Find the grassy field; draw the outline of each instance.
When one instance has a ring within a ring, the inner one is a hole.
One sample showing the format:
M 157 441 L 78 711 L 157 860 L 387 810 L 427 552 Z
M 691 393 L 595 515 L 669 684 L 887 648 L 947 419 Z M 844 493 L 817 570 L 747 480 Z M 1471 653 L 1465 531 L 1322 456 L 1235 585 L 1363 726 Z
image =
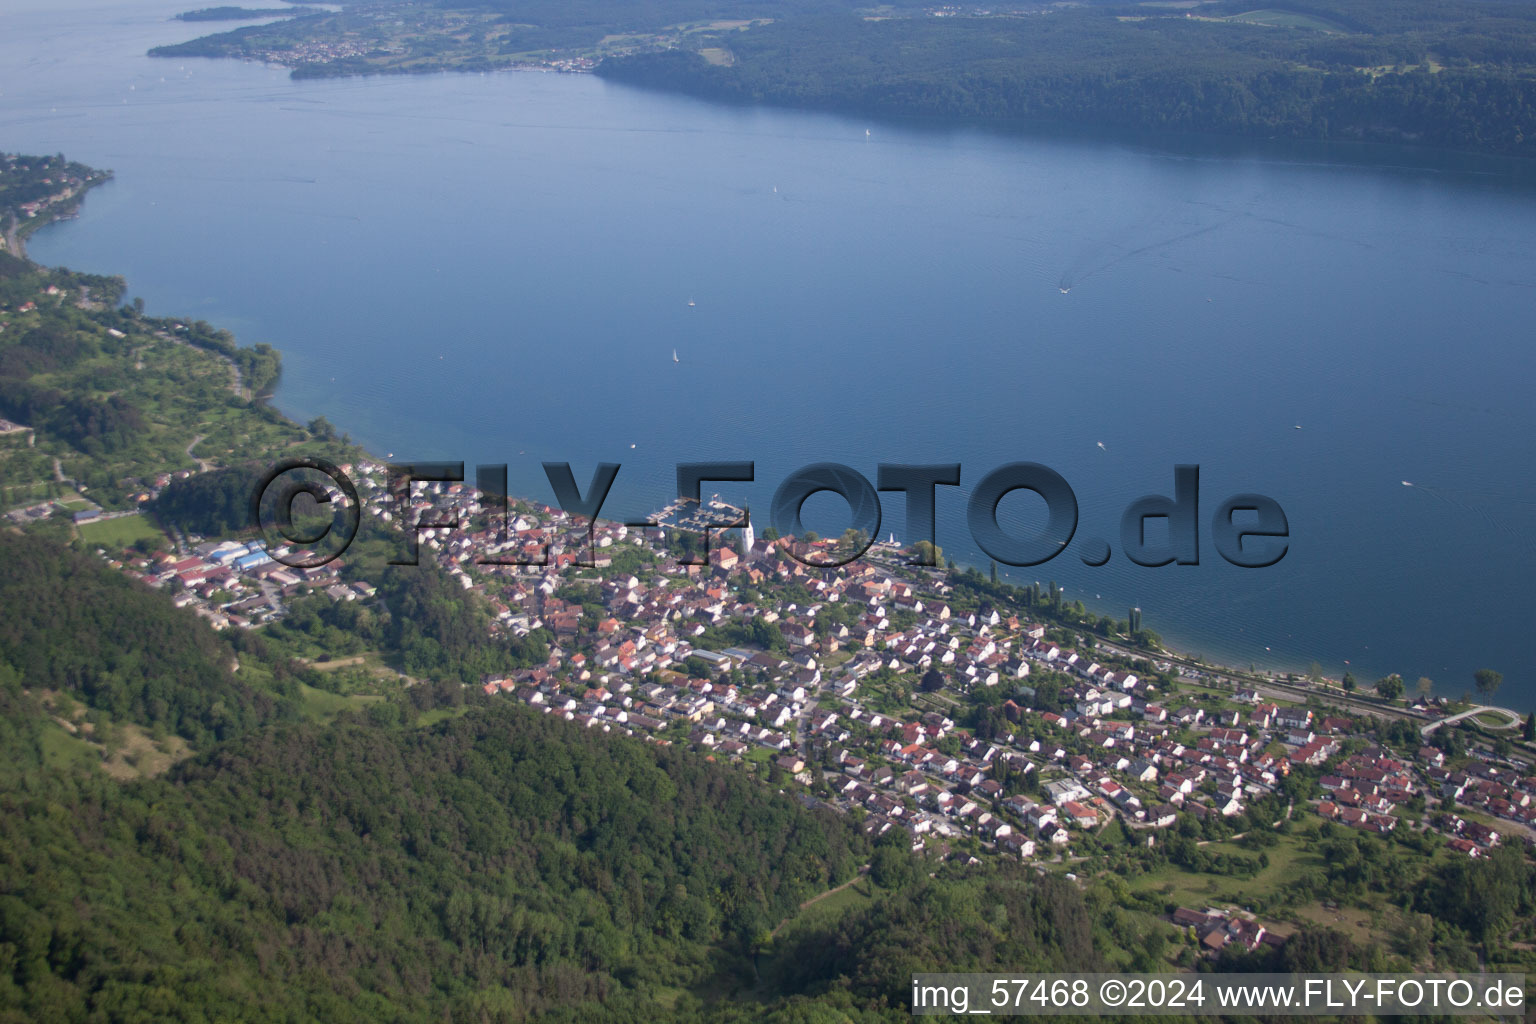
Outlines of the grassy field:
M 311 661 L 307 659 L 302 659 L 314 669 L 320 672 L 331 672 L 341 669 L 364 664 L 367 659 L 366 653 L 338 658 L 334 658 L 328 661 Z
M 41 734 L 41 745 L 44 765 L 52 771 L 65 772 L 77 766 L 100 766 L 100 753 L 86 740 L 66 730 L 64 726 L 55 722 Z
M 416 727 L 425 728 L 445 720 L 461 717 L 469 711 L 468 707 L 462 706 L 454 708 L 434 708 L 420 714 L 416 720 Z
M 863 878 L 851 886 L 805 906 L 792 920 L 798 924 L 808 924 L 823 923 L 840 918 L 850 911 L 866 906 L 873 902 L 875 897 L 874 884 L 867 878 Z
M 1257 899 L 1267 901 L 1277 895 L 1282 887 L 1298 878 L 1309 868 L 1324 866 L 1321 857 L 1304 849 L 1302 838 L 1280 835 L 1278 844 L 1262 849 L 1269 859 L 1269 865 L 1250 878 L 1190 872 L 1172 865 L 1130 881 L 1132 891 L 1156 893 L 1168 900 L 1195 909 L 1210 905 L 1248 907 Z M 1200 848 L 1211 855 L 1226 854 L 1255 860 L 1260 852 L 1245 846 L 1240 842 L 1211 842 Z
M 322 722 L 327 721 L 343 711 L 358 710 L 368 705 L 386 699 L 379 695 L 364 695 L 344 696 L 316 689 L 301 683 L 300 688 L 301 706 L 304 715 L 313 720 Z
M 866 875 L 847 887 L 804 904 L 796 914 L 782 922 L 774 931 L 775 937 L 803 928 L 824 926 L 839 919 L 851 911 L 865 907 L 875 900 L 875 888 L 873 883 Z
M 1329 33 L 1341 33 L 1345 31 L 1343 27 L 1326 19 L 1316 16 L 1281 10 L 1262 9 L 1231 16 L 1222 20 L 1241 23 L 1284 28 L 1296 28 Z
M 57 713 L 42 735 L 42 747 L 45 765 L 61 771 L 80 766 L 98 768 L 119 781 L 128 781 L 160 775 L 178 761 L 190 756 L 193 752 L 184 739 L 171 735 L 157 740 L 141 727 L 132 723 L 110 723 L 102 719 L 100 728 L 85 720 L 87 712 L 84 705 L 70 701 L 66 712 L 57 695 L 43 691 L 43 702 Z
M 157 742 L 138 725 L 126 722 L 118 727 L 117 739 L 112 752 L 102 763 L 103 770 L 121 782 L 156 776 L 166 771 L 178 761 L 190 756 L 192 752 L 186 741 L 179 736 L 171 735 Z
M 164 541 L 164 535 L 145 517 L 135 514 L 112 519 L 83 524 L 78 528 L 81 540 L 88 545 L 101 547 L 111 551 L 118 551 L 129 547 L 141 539 Z
M 1347 934 L 1354 941 L 1364 943 L 1380 937 L 1395 930 L 1402 918 L 1392 907 L 1377 911 L 1351 907 L 1330 908 L 1315 903 L 1295 910 L 1292 914 L 1306 924 L 1334 928 Z M 1293 930 L 1281 925 L 1274 930 L 1281 934 L 1288 934 Z

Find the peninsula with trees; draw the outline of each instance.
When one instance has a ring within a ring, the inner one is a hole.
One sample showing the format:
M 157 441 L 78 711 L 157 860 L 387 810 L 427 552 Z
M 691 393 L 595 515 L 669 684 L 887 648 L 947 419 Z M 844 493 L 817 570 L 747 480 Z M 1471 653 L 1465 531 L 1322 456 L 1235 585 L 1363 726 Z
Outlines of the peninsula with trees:
M 288 17 L 295 13 L 296 8 L 256 9 L 233 6 L 221 6 L 194 10 L 180 13 L 176 16 L 178 20 L 190 22 L 246 20 L 274 17 Z

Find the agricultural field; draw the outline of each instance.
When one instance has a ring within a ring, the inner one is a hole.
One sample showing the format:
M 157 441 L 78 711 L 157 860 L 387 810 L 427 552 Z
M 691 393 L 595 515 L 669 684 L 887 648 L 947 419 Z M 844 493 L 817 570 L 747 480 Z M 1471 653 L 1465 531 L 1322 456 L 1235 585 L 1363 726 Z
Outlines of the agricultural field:
M 161 542 L 165 540 L 164 534 L 142 515 L 132 514 L 81 524 L 78 528 L 81 541 L 88 546 L 96 546 L 111 551 L 118 551 L 130 547 L 140 540 Z

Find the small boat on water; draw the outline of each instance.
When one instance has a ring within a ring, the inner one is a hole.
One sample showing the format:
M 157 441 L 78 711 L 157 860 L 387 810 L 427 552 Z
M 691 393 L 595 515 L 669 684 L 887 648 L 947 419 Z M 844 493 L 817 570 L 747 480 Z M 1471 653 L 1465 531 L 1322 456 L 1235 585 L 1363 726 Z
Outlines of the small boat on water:
M 678 355 L 675 347 L 672 356 L 674 363 L 678 363 L 679 361 Z
M 689 307 L 695 307 L 696 305 L 694 300 L 690 299 L 687 303 Z

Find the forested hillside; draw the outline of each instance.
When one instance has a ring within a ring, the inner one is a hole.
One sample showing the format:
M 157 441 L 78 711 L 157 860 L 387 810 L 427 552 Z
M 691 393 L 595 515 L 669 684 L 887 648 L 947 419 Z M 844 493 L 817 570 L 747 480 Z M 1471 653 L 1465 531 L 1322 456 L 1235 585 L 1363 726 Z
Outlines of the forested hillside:
M 30 688 L 65 691 L 88 706 L 139 725 L 178 734 L 196 746 L 236 736 L 264 722 L 294 712 L 278 694 L 254 688 L 232 668 L 237 658 L 230 644 L 189 613 L 174 608 L 166 595 L 155 593 L 92 558 L 39 537 L 0 528 L 0 663 L 7 663 Z
M 609 58 L 598 70 L 610 78 L 738 102 L 766 102 L 874 114 L 1030 122 L 1303 139 L 1412 142 L 1452 148 L 1529 154 L 1536 143 L 1536 8 L 1522 4 L 1464 2 L 1440 5 L 1407 0 L 1377 4 L 1335 1 L 1254 11 L 1250 5 L 1218 2 L 1174 12 L 1155 4 L 1100 5 L 1000 16 L 862 18 L 853 16 L 783 19 L 719 37 L 708 44 L 728 49 L 728 58 L 700 55 L 698 46 Z
M 847 826 L 696 757 L 603 737 L 502 703 L 419 731 L 363 719 L 265 729 L 161 778 L 119 788 L 100 775 L 48 773 L 39 754 L 49 724 L 10 672 L 3 692 L 6 765 L 0 808 L 7 823 L 0 856 L 0 1004 L 17 1020 L 149 1019 L 331 1020 L 524 1019 L 542 1009 L 603 1001 L 617 1008 L 675 996 L 723 971 L 727 980 L 751 968 L 745 953 L 801 900 L 853 874 L 862 852 Z

